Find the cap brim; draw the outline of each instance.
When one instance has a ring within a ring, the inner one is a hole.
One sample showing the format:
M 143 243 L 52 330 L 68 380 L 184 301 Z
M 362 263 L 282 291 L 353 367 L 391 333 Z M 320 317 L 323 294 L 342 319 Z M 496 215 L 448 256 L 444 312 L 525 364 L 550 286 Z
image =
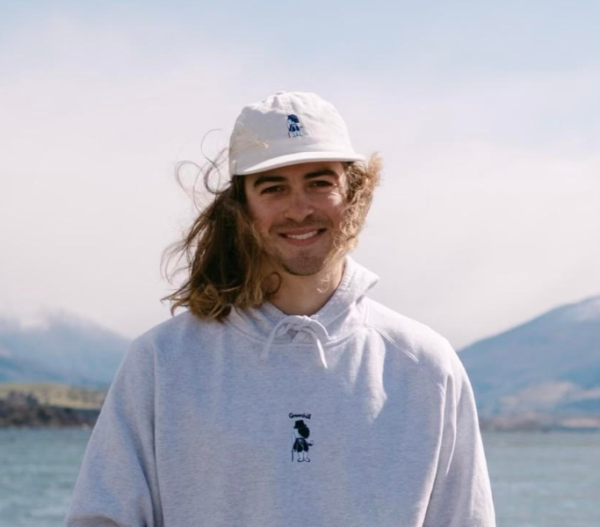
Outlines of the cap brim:
M 249 167 L 243 170 L 238 170 L 234 175 L 249 175 L 278 168 L 303 163 L 323 161 L 338 161 L 342 162 L 347 161 L 366 161 L 365 156 L 358 154 L 352 154 L 336 152 L 301 152 L 303 153 L 290 154 L 273 158 Z

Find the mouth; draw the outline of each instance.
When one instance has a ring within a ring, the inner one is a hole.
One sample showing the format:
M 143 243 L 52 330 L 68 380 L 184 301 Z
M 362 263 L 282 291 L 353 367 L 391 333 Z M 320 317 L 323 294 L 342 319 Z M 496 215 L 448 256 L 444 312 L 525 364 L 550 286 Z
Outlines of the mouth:
M 313 230 L 302 232 L 297 232 L 279 233 L 279 237 L 280 236 L 290 243 L 294 245 L 307 245 L 319 239 L 326 230 L 327 229 L 313 229 Z

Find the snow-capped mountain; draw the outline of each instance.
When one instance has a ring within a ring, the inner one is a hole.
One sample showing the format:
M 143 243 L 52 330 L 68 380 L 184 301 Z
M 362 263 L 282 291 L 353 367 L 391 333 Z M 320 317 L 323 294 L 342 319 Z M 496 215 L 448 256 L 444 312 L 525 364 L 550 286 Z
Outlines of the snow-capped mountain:
M 513 414 L 532 412 L 561 412 L 567 414 L 600 414 L 600 296 L 594 296 L 580 302 L 559 307 L 501 334 L 481 340 L 459 351 L 459 355 L 468 372 L 474 388 L 480 415 Z
M 130 341 L 117 334 L 94 323 L 75 316 L 62 313 L 52 313 L 45 316 L 41 323 L 31 326 L 27 326 L 16 320 L 0 318 L 0 382 L 41 382 L 48 381 L 68 384 L 76 386 L 106 386 L 110 384 Z

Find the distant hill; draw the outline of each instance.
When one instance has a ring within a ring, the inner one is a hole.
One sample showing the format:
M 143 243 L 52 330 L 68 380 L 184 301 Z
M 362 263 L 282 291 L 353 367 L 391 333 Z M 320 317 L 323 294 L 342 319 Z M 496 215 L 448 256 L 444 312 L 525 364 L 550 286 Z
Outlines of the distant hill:
M 40 325 L 31 327 L 23 325 L 18 321 L 0 317 L 0 383 L 47 382 L 61 383 L 76 386 L 86 386 L 105 387 L 110 384 L 128 346 L 129 340 L 111 331 L 85 319 L 63 313 L 53 313 L 47 315 Z
M 75 388 L 64 385 L 48 383 L 35 383 L 31 384 L 21 383 L 0 383 L 0 428 L 7 427 L 81 427 L 90 428 L 94 426 L 100 412 L 102 404 L 106 394 L 106 390 L 82 388 Z
M 101 407 L 107 394 L 108 388 L 91 388 L 75 387 L 62 384 L 50 383 L 0 383 L 0 400 L 9 400 L 12 394 L 27 396 L 33 396 L 40 405 L 86 410 L 89 409 L 99 410 Z
M 474 389 L 480 416 L 550 414 L 568 416 L 600 415 L 600 295 L 579 302 L 559 307 L 501 334 L 481 340 L 459 351 L 459 355 L 468 372 Z
M 600 429 L 600 295 L 579 302 L 559 307 L 503 333 L 479 341 L 459 351 L 459 355 L 469 374 L 475 392 L 480 418 L 504 428 L 575 427 Z M 52 383 L 107 389 L 129 344 L 128 340 L 111 331 L 96 324 L 71 315 L 54 314 L 47 316 L 42 325 L 32 327 L 24 326 L 17 321 L 0 318 L 0 383 Z M 54 388 L 41 387 L 36 390 L 26 389 L 42 402 L 48 398 L 59 401 L 62 406 L 77 406 L 76 400 L 88 402 L 89 396 Z

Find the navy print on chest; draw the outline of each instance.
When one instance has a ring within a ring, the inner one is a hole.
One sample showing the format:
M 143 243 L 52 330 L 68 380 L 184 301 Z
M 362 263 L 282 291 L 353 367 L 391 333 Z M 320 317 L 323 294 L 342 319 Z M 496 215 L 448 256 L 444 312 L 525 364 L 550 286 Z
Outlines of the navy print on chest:
M 309 448 L 314 445 L 313 441 L 308 441 L 310 434 L 310 430 L 303 420 L 296 420 L 292 437 L 293 441 L 291 456 L 293 463 L 294 459 L 294 455 L 296 452 L 297 462 L 310 462 L 310 458 L 308 456 Z

